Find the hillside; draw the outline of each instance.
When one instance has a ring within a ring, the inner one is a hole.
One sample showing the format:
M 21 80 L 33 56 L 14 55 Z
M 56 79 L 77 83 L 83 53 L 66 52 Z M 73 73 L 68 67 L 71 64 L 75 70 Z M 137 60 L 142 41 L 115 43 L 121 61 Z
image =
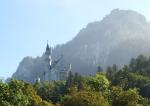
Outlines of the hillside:
M 89 24 L 78 33 L 76 37 L 64 45 L 58 46 L 54 49 L 54 57 L 56 57 L 62 53 L 65 57 L 66 61 L 72 63 L 73 67 L 73 70 L 83 74 L 90 74 L 95 73 L 96 69 L 98 65 L 102 66 L 104 69 L 109 65 L 116 64 L 120 66 L 124 65 L 122 64 L 127 64 L 131 58 L 135 57 L 140 54 L 150 55 L 150 44 L 149 42 L 150 34 L 149 30 L 150 28 L 149 24 L 144 16 L 134 11 L 130 10 L 121 10 L 115 9 L 108 15 L 104 17 L 102 21 L 89 23 Z
M 57 45 L 54 49 L 52 55 L 53 59 L 60 57 L 62 54 L 64 57 L 64 59 L 67 64 L 72 64 L 72 68 L 73 72 L 77 72 L 84 75 L 93 74 L 96 72 L 97 66 L 101 65 L 100 66 L 104 69 L 108 66 L 114 64 L 118 64 L 116 65 L 121 66 L 128 63 L 131 58 L 136 57 L 141 54 L 148 55 L 150 55 L 150 33 L 149 28 L 150 30 L 150 24 L 149 24 L 144 16 L 134 11 L 130 10 L 122 10 L 116 9 L 112 11 L 111 12 L 111 13 L 105 16 L 101 21 L 89 23 L 86 27 L 80 30 L 76 37 L 75 37 L 70 41 L 65 44 L 61 45 Z M 37 76 L 43 72 L 42 68 L 43 66 L 37 64 L 43 64 L 43 62 L 37 62 L 41 60 L 41 57 L 38 57 L 38 59 L 28 58 L 24 58 L 16 72 L 13 76 L 14 77 L 18 79 L 33 80 L 33 76 Z M 32 64 L 34 64 L 34 67 L 32 67 Z M 26 77 L 24 79 L 24 76 L 28 76 Z

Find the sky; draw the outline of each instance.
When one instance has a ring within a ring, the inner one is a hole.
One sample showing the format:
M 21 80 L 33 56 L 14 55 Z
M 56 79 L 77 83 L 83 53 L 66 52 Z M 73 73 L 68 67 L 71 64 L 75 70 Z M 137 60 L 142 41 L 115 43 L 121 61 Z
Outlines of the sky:
M 81 29 L 85 27 L 89 22 L 100 21 L 106 15 L 110 13 L 110 11 L 117 8 L 127 10 L 129 9 L 134 10 L 142 14 L 150 21 L 150 0 L 0 0 L 0 77 L 6 78 L 10 77 L 16 71 L 19 64 L 24 57 L 29 56 L 35 57 L 37 56 L 41 56 L 45 50 L 46 44 L 48 39 L 50 46 L 55 46 L 58 44 L 66 43 L 68 41 L 74 38 Z

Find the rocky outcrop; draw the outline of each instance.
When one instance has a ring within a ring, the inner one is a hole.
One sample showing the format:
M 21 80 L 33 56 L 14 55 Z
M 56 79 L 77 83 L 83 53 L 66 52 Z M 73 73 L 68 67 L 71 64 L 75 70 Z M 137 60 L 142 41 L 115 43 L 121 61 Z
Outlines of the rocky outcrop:
M 77 36 L 70 41 L 65 44 L 61 45 L 58 45 L 54 48 L 52 56 L 53 58 L 57 58 L 61 56 L 63 54 L 65 60 L 67 64 L 71 63 L 73 72 L 78 72 L 83 75 L 92 74 L 96 72 L 97 66 L 101 65 L 104 69 L 109 65 L 116 64 L 120 66 L 121 66 L 128 63 L 129 62 L 131 58 L 136 57 L 136 56 L 141 54 L 150 55 L 150 24 L 149 24 L 144 16 L 134 11 L 130 10 L 122 10 L 116 9 L 111 12 L 111 13 L 104 17 L 102 21 L 94 22 L 90 23 L 77 34 Z M 13 76 L 15 78 L 21 79 L 25 79 L 29 81 L 33 81 L 34 79 L 33 78 L 42 74 L 43 70 L 45 70 L 43 58 L 38 57 L 34 59 L 30 57 L 27 57 L 23 59 L 23 60 L 20 64 L 16 72 Z

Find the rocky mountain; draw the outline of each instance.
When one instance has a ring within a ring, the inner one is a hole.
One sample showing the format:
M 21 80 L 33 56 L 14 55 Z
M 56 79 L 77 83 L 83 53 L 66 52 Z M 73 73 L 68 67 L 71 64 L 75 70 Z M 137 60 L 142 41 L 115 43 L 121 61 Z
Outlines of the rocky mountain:
M 64 45 L 58 46 L 54 49 L 54 56 L 58 57 L 59 53 L 63 53 L 67 61 L 72 63 L 74 71 L 77 71 L 83 74 L 88 74 L 95 73 L 96 67 L 97 65 L 101 65 L 104 69 L 105 68 L 109 65 L 115 64 L 120 65 L 127 64 L 132 57 L 135 57 L 140 54 L 150 54 L 150 42 L 149 44 L 150 33 L 149 28 L 150 30 L 150 26 L 149 24 L 144 16 L 134 11 L 128 10 L 123 10 L 115 9 L 108 15 L 104 17 L 102 21 L 89 23 L 88 25 L 79 32 L 75 38 Z
M 30 82 L 34 82 L 35 81 L 37 77 L 41 77 L 42 76 L 44 71 L 48 71 L 47 66 L 47 62 L 45 61 L 43 56 L 41 57 L 34 58 L 30 57 L 25 57 L 21 62 L 18 67 L 17 71 L 14 73 L 12 77 L 16 79 L 23 80 Z
M 116 9 L 112 11 L 111 12 L 111 13 L 105 16 L 101 21 L 95 22 L 90 23 L 77 34 L 77 36 L 70 41 L 65 44 L 59 45 L 58 45 L 54 48 L 52 57 L 55 58 L 59 57 L 63 54 L 65 60 L 68 64 L 71 63 L 72 65 L 72 69 L 74 72 L 78 72 L 85 75 L 95 73 L 97 68 L 99 65 L 105 69 L 108 66 L 114 64 L 118 64 L 116 65 L 121 66 L 128 63 L 130 59 L 137 56 L 141 54 L 150 55 L 150 25 L 144 16 L 134 11 L 130 10 L 122 10 Z M 26 64 L 20 64 L 19 68 L 20 67 L 28 66 L 33 65 L 31 61 L 27 59 L 24 60 Z M 21 67 L 21 70 L 18 69 L 20 73 L 20 77 L 27 73 L 32 74 L 33 69 L 31 72 L 29 67 L 27 71 L 23 72 Z M 15 72 L 14 76 L 19 73 Z M 38 68 L 40 68 L 40 65 L 37 65 Z

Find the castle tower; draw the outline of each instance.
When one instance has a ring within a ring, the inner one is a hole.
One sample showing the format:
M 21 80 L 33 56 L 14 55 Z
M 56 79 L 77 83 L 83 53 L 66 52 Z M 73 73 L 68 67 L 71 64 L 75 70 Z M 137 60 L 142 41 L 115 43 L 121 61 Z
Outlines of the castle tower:
M 45 55 L 51 55 L 52 53 L 51 46 L 50 48 L 47 40 L 47 43 Z
M 43 60 L 44 58 L 45 64 L 44 65 L 45 69 L 41 76 L 41 78 L 43 81 L 50 80 L 51 76 L 51 71 L 53 63 L 52 56 L 52 49 L 49 45 L 47 40 L 47 42 L 46 49 L 43 55 Z M 46 67 L 47 67 L 47 68 L 46 69 Z
M 52 53 L 52 49 L 53 48 L 49 47 L 48 41 L 47 40 L 47 44 L 45 54 L 47 62 L 48 61 L 50 68 L 52 65 L 52 55 L 51 57 Z

